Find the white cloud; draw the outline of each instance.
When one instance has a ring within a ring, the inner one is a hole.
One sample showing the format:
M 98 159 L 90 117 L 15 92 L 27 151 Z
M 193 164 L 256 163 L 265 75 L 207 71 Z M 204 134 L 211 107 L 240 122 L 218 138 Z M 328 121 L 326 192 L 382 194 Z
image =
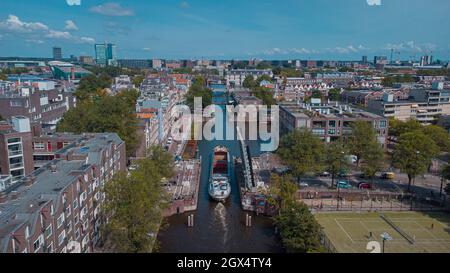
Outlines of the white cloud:
M 48 38 L 59 39 L 71 39 L 73 37 L 70 33 L 66 31 L 61 31 L 51 30 L 44 36 Z
M 81 0 L 66 0 L 66 2 L 69 6 L 73 6 L 75 5 L 80 6 L 81 4 Z
M 95 39 L 90 37 L 81 37 L 80 40 L 80 42 L 89 44 L 93 44 L 95 43 Z
M 153 49 L 146 47 L 141 50 L 147 51 L 151 51 Z
M 78 30 L 78 26 L 71 20 L 66 20 L 65 23 L 65 28 L 63 29 L 68 30 L 76 30 L 74 31 Z
M 45 42 L 43 40 L 37 39 L 27 39 L 26 42 L 38 44 L 44 44 Z
M 0 21 L 0 29 L 6 30 L 7 31 L 16 32 L 27 33 L 35 31 L 44 31 L 50 29 L 45 24 L 38 22 L 25 22 L 20 20 L 20 18 L 14 15 L 10 15 L 7 17 L 9 18 L 4 21 Z
M 355 53 L 362 51 L 366 51 L 370 49 L 362 45 L 357 46 L 351 45 L 349 45 L 345 47 L 340 47 L 330 48 L 326 49 L 326 51 L 334 53 L 342 54 L 346 54 Z
M 388 43 L 383 49 L 387 50 L 391 50 L 392 49 L 396 51 L 418 52 L 422 52 L 431 51 L 436 49 L 436 45 L 431 43 L 427 43 L 419 44 L 413 41 L 406 41 L 408 42 L 403 42 L 396 44 Z
M 316 50 L 309 49 L 303 48 L 296 48 L 282 49 L 275 47 L 276 48 L 269 49 L 255 54 L 251 53 L 247 54 L 250 55 L 257 55 L 261 54 L 266 55 L 273 55 L 277 54 L 279 55 L 298 54 L 315 54 L 320 53 Z
M 131 9 L 127 9 L 121 6 L 120 4 L 116 3 L 106 3 L 106 4 L 95 6 L 90 9 L 90 11 L 96 13 L 108 16 L 130 16 L 134 15 L 134 13 Z
M 371 6 L 380 6 L 381 4 L 381 0 L 366 0 L 368 5 Z

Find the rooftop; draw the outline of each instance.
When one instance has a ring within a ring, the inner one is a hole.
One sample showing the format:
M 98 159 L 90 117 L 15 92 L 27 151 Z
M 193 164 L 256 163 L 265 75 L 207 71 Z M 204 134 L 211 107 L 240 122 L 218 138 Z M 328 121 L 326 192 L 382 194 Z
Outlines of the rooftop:
M 104 133 L 100 134 L 94 134 L 84 135 L 74 143 L 62 149 L 58 153 L 65 154 L 73 152 L 76 155 L 87 155 L 87 160 L 75 160 L 55 159 L 44 166 L 36 170 L 30 175 L 16 183 L 12 185 L 3 192 L 3 199 L 4 203 L 0 204 L 0 252 L 4 252 L 8 239 L 8 235 L 12 233 L 23 224 L 37 217 L 41 208 L 51 200 L 56 207 L 61 200 L 59 197 L 61 192 L 75 180 L 79 175 L 79 171 L 84 172 L 95 164 L 100 164 L 101 152 L 112 143 L 119 145 L 123 141 L 114 133 Z
M 284 103 L 279 106 L 285 109 L 294 116 L 304 118 L 326 118 L 349 119 L 375 119 L 382 118 L 381 116 L 368 112 L 358 108 L 353 108 L 348 105 L 336 103 L 334 104 L 310 104 L 304 103 L 300 104 L 292 103 Z

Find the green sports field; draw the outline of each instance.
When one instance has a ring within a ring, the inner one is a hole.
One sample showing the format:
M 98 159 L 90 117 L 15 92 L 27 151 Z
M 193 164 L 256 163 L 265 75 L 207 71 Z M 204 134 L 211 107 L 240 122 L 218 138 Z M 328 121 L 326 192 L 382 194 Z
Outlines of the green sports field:
M 316 213 L 316 218 L 323 228 L 325 233 L 338 252 L 343 253 L 368 253 L 372 251 L 367 249 L 367 244 L 371 241 L 378 241 L 382 245 L 381 233 L 387 232 L 393 239 L 385 243 L 385 253 L 450 253 L 450 214 L 440 213 L 400 212 L 393 212 L 381 213 L 385 216 L 384 220 L 379 213 L 336 213 Z M 372 232 L 373 237 L 369 238 L 369 232 Z

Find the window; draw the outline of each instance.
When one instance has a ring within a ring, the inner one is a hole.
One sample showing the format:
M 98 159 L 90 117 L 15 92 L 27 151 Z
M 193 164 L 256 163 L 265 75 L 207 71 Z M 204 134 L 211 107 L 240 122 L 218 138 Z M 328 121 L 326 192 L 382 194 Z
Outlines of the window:
M 69 217 L 71 214 L 71 210 L 70 205 L 68 205 L 65 211 L 66 215 L 66 217 Z
M 89 221 L 86 219 L 83 224 L 82 226 L 84 231 L 88 231 L 87 230 L 89 226 Z
M 20 143 L 21 142 L 21 138 L 11 138 L 9 139 L 8 140 L 8 144 L 15 143 Z
M 69 221 L 68 225 L 67 226 L 67 232 L 71 232 L 72 228 L 72 221 Z
M 49 238 L 52 234 L 52 226 L 51 224 L 46 228 L 45 233 L 46 238 Z
M 34 149 L 37 150 L 44 150 L 45 148 L 45 144 L 42 142 L 35 142 L 34 145 Z
M 11 107 L 20 107 L 22 106 L 22 102 L 21 101 L 13 100 L 11 101 L 10 102 Z
M 77 241 L 80 237 L 80 233 L 78 227 L 75 231 L 75 238 Z
M 76 209 L 78 206 L 78 201 L 76 198 L 73 202 L 73 209 Z
M 58 244 L 60 247 L 63 243 L 66 236 L 65 230 L 63 230 L 58 237 Z
M 28 225 L 25 229 L 25 238 L 28 239 L 30 235 L 29 234 L 29 228 Z
M 59 218 L 58 216 L 57 223 L 57 228 L 60 228 L 62 225 L 64 221 L 64 214 L 63 212 L 60 216 Z
M 53 247 L 53 243 L 52 243 L 47 247 L 47 251 L 45 252 L 49 253 L 53 253 L 54 251 Z
M 384 119 L 384 121 L 380 121 L 380 128 L 386 128 L 387 123 Z
M 34 251 L 35 253 L 39 251 L 39 250 L 43 244 L 44 243 L 44 239 L 42 235 L 34 242 L 33 247 L 34 247 Z
M 74 216 L 74 221 L 75 225 L 79 223 L 79 216 L 77 215 Z
M 80 202 L 85 201 L 87 197 L 87 193 L 85 192 L 83 192 L 80 196 Z

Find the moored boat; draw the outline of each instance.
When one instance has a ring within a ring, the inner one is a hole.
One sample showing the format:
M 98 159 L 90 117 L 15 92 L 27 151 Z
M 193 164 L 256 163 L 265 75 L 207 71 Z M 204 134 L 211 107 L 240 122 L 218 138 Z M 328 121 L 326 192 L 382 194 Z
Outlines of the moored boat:
M 230 174 L 230 157 L 227 148 L 223 147 L 215 147 L 212 159 L 210 180 L 209 183 L 209 194 L 212 199 L 219 202 L 223 202 L 227 200 L 231 193 Z

